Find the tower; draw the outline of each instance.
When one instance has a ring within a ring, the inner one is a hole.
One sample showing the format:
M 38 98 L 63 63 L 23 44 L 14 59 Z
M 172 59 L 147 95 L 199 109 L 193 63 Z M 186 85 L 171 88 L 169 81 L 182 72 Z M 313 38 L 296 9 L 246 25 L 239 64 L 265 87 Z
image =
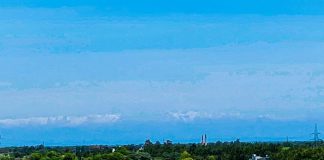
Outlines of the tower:
M 204 145 L 207 145 L 207 135 L 205 133 Z
M 315 124 L 314 132 L 312 134 L 314 135 L 313 140 L 316 147 L 318 142 L 320 140 L 319 137 L 320 133 L 319 133 L 317 128 L 317 124 Z
M 204 134 L 201 136 L 201 145 L 205 145 L 206 147 L 207 143 L 207 136 L 208 135 Z

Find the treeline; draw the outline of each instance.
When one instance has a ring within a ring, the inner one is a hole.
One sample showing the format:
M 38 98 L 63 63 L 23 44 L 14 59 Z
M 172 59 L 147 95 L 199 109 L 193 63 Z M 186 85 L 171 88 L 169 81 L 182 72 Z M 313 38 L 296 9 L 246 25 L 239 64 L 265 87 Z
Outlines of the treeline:
M 103 146 L 87 146 L 65 147 L 44 147 L 44 145 L 27 147 L 14 147 L 0 148 L 0 160 L 11 160 L 15 159 L 32 160 L 111 160 L 248 160 L 254 154 L 264 157 L 268 155 L 272 160 L 299 160 L 303 159 L 312 160 L 324 160 L 324 146 L 323 142 L 316 144 L 309 142 L 269 143 L 252 143 L 240 142 L 239 140 L 231 142 L 223 142 L 209 143 L 208 145 L 194 144 L 181 144 L 163 143 L 157 142 L 153 143 L 147 140 L 144 145 Z

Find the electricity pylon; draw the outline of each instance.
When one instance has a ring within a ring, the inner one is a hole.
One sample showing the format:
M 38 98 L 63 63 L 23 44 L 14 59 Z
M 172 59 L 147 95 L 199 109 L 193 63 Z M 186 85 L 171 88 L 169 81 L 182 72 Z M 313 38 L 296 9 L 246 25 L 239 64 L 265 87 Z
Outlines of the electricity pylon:
M 317 144 L 320 140 L 319 135 L 321 134 L 318 132 L 317 125 L 316 123 L 315 125 L 314 132 L 311 134 L 314 136 L 313 139 L 315 146 L 317 146 Z

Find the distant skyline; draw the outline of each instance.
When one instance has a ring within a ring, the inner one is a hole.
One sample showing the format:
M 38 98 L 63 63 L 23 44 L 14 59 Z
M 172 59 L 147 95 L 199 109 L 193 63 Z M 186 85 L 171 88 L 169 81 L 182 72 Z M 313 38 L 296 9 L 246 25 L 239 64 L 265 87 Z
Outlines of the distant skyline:
M 26 145 L 37 144 L 45 141 L 50 145 L 62 145 L 108 143 L 106 144 L 138 143 L 148 138 L 159 140 L 166 138 L 181 142 L 198 142 L 201 134 L 207 133 L 211 140 L 233 140 L 237 138 L 248 141 L 261 140 L 279 140 L 289 136 L 296 140 L 308 140 L 316 122 L 319 130 L 323 130 L 324 94 L 324 0 L 318 0 L 281 0 L 265 1 L 261 0 L 199 1 L 186 1 L 182 0 L 168 1 L 129 0 L 117 1 L 23 1 L 0 1 L 0 134 L 4 137 L 2 145 Z

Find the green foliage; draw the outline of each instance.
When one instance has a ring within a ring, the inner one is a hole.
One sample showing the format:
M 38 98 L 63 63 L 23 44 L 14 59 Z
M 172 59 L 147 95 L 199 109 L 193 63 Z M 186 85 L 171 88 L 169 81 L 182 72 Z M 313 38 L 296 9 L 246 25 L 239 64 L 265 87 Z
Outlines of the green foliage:
M 11 160 L 15 159 L 30 160 L 105 160 L 243 160 L 251 158 L 252 153 L 262 156 L 270 155 L 271 160 L 282 160 L 324 160 L 324 143 L 320 143 L 315 147 L 311 142 L 277 143 L 245 143 L 238 140 L 231 142 L 222 142 L 210 143 L 206 146 L 197 144 L 162 144 L 158 142 L 154 144 L 146 142 L 143 150 L 143 145 L 127 145 L 119 147 L 99 146 L 58 147 L 46 147 L 42 146 L 22 147 L 16 147 L 0 148 L 0 160 Z M 114 147 L 116 152 L 112 152 Z
M 127 148 L 125 147 L 121 147 L 117 148 L 116 152 L 120 153 L 124 155 L 130 154 L 129 153 L 129 152 Z
M 146 152 L 136 152 L 138 153 L 133 153 L 128 156 L 130 159 L 135 160 L 151 160 L 152 158 L 150 154 Z
M 215 156 L 211 155 L 207 157 L 207 160 L 216 160 L 218 158 Z
M 103 154 L 96 154 L 93 158 L 93 160 L 126 160 L 126 156 L 121 153 L 117 152 L 113 152 L 115 153 Z
M 183 151 L 180 156 L 180 159 L 183 160 L 187 160 L 192 159 L 191 156 L 187 151 Z
M 9 156 L 9 155 L 0 154 L 0 160 L 14 160 L 14 158 Z
M 32 153 L 30 157 L 30 160 L 41 160 L 42 156 L 40 153 Z
M 76 160 L 76 156 L 74 154 L 70 153 L 65 153 L 63 156 L 63 160 Z

